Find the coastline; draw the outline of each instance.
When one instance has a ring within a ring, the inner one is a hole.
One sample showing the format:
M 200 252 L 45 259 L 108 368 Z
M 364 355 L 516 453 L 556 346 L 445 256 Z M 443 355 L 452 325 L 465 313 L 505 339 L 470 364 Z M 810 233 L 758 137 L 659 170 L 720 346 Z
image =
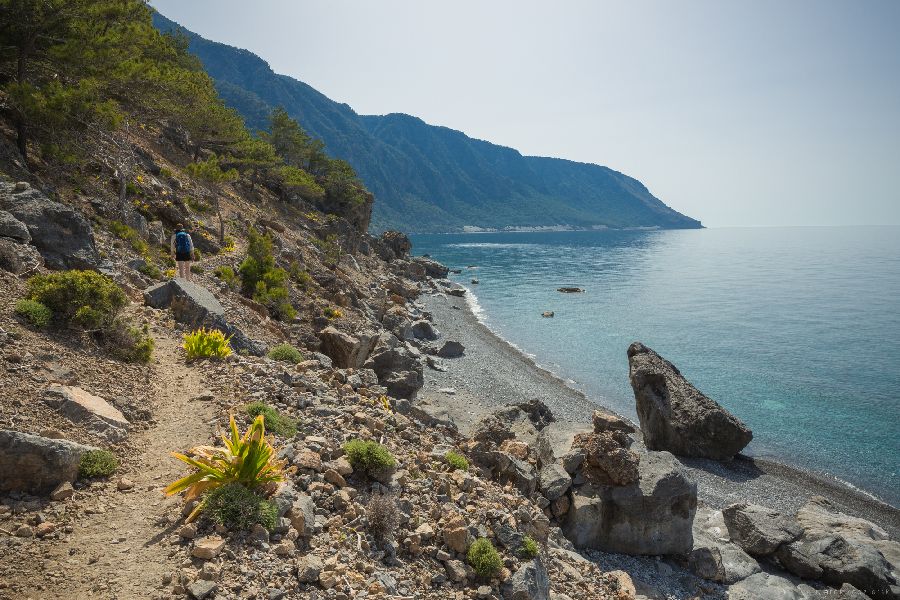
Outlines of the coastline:
M 512 344 L 498 336 L 476 316 L 468 294 L 462 298 L 433 293 L 422 298 L 443 338 L 461 342 L 467 349 L 462 357 L 443 361 L 447 372 L 426 369 L 425 385 L 419 393 L 419 404 L 429 404 L 454 422 L 464 434 L 484 412 L 509 403 L 538 398 L 550 407 L 557 420 L 574 429 L 589 429 L 591 413 L 597 408 L 608 409 L 545 368 Z M 894 538 L 900 537 L 900 509 L 889 505 L 854 487 L 833 477 L 795 467 L 767 458 L 739 456 L 729 463 L 700 459 L 678 458 L 682 465 L 698 486 L 698 498 L 702 504 L 718 510 L 735 502 L 749 502 L 787 513 L 795 513 L 811 496 L 824 496 L 847 514 L 867 519 L 882 527 Z M 455 390 L 452 394 L 440 391 L 448 388 Z M 637 443 L 642 443 L 638 428 Z

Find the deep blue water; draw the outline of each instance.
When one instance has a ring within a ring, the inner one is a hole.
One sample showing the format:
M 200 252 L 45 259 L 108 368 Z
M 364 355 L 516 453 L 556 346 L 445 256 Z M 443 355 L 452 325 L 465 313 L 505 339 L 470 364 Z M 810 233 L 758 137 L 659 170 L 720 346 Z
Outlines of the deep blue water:
M 755 433 L 747 452 L 833 475 L 900 507 L 900 227 L 839 228 L 784 228 L 463 234 L 413 236 L 413 254 L 428 253 L 446 265 L 464 269 L 456 278 L 475 292 L 484 322 L 498 334 L 605 405 L 634 418 L 634 400 L 627 375 L 626 347 L 639 339 L 673 362 L 693 384 L 741 418 Z M 584 287 L 585 294 L 560 294 L 555 288 L 564 285 Z M 540 316 L 545 309 L 556 312 L 552 320 Z

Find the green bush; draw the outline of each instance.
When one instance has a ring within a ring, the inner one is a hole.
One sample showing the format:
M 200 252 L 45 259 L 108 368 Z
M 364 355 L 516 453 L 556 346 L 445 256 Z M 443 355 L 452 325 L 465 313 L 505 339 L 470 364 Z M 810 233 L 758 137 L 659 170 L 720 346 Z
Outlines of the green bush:
M 479 576 L 487 578 L 494 576 L 503 566 L 503 563 L 499 554 L 489 539 L 485 538 L 478 538 L 469 548 L 467 554 L 467 560 Z
M 396 463 L 395 459 L 387 449 L 378 442 L 355 439 L 344 444 L 343 449 L 349 461 L 355 470 L 371 475 L 380 470 L 394 467 Z
M 52 311 L 46 306 L 38 301 L 27 299 L 23 299 L 16 304 L 15 313 L 21 317 L 34 327 L 39 328 L 45 328 L 50 322 L 53 315 Z
M 79 466 L 79 478 L 108 477 L 118 469 L 118 461 L 112 452 L 105 450 L 90 450 L 83 453 Z
M 282 415 L 274 408 L 262 402 L 252 402 L 245 407 L 247 414 L 254 418 L 259 415 L 263 415 L 266 429 L 287 438 L 293 437 L 297 431 L 297 423 L 295 419 Z
M 129 243 L 132 248 L 141 255 L 146 255 L 149 249 L 146 242 L 136 230 L 128 226 L 117 221 L 111 221 L 109 224 L 110 231 L 119 238 Z
M 301 362 L 303 357 L 299 350 L 290 344 L 285 343 L 274 346 L 268 353 L 267 356 L 274 360 L 293 363 L 294 364 Z
M 227 358 L 231 353 L 230 341 L 231 337 L 226 337 L 224 333 L 218 330 L 201 328 L 184 335 L 184 339 L 183 348 L 185 349 L 188 360 L 207 358 L 222 359 Z
M 308 272 L 302 268 L 299 262 L 293 261 L 289 266 L 288 272 L 291 280 L 301 289 L 307 292 L 312 284 L 312 278 Z
M 159 279 L 162 277 L 162 273 L 157 265 L 149 261 L 138 269 L 144 275 L 153 279 Z
M 518 557 L 525 559 L 531 559 L 537 556 L 539 552 L 539 548 L 537 542 L 529 536 L 525 536 L 523 539 L 521 544 L 517 551 Z
M 203 513 L 216 523 L 235 530 L 241 530 L 248 529 L 258 523 L 272 531 L 277 524 L 278 514 L 278 508 L 274 503 L 261 497 L 240 483 L 234 482 L 217 488 L 205 495 Z
M 259 234 L 255 229 L 251 228 L 249 234 L 247 256 L 239 267 L 243 293 L 258 302 L 266 306 L 275 318 L 284 321 L 291 321 L 296 315 L 296 311 L 290 302 L 287 287 L 287 273 L 284 269 L 276 267 L 273 252 L 273 244 L 271 238 L 267 235 Z
M 108 352 L 113 356 L 127 362 L 138 363 L 146 363 L 150 362 L 155 345 L 154 339 L 150 336 L 148 325 L 141 328 L 132 327 L 122 320 L 118 318 L 110 328 L 103 331 L 102 340 Z
M 232 267 L 228 266 L 219 266 L 214 271 L 214 275 L 225 283 L 230 289 L 235 290 L 241 285 L 238 277 Z
M 109 277 L 93 271 L 70 270 L 35 276 L 28 281 L 28 299 L 41 303 L 52 311 L 53 321 L 60 325 L 72 325 L 87 329 L 100 329 L 110 326 L 119 312 L 127 303 L 127 299 L 121 288 Z
M 444 457 L 447 464 L 454 470 L 461 470 L 465 471 L 469 469 L 469 464 L 466 458 L 462 455 L 453 451 L 448 451 Z
M 191 264 L 190 269 L 191 273 L 198 274 L 202 274 L 205 272 L 204 268 L 199 265 L 195 264 Z

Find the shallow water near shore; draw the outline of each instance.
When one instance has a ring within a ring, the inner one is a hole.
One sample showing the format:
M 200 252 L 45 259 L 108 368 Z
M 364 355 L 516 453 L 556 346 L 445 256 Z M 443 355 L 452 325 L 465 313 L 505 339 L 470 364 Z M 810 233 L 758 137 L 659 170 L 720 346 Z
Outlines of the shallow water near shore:
M 900 505 L 900 227 L 850 227 L 458 234 L 413 236 L 414 254 L 426 253 L 463 273 L 452 277 L 474 291 L 482 320 L 496 333 L 600 403 L 635 419 L 634 401 L 628 380 L 625 350 L 630 342 L 639 339 L 676 364 L 688 379 L 751 426 L 755 437 L 747 452 L 827 474 L 853 484 L 896 506 Z M 585 288 L 584 294 L 562 294 L 555 290 L 563 285 Z M 540 317 L 547 310 L 555 312 L 553 319 Z

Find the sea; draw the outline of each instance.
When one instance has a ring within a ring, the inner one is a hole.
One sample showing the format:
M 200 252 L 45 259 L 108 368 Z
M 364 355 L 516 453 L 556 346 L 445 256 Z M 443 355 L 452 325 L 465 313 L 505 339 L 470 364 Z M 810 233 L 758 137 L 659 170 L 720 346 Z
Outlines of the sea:
M 636 420 L 635 402 L 628 378 L 627 346 L 638 339 L 675 364 L 696 387 L 732 412 L 752 429 L 755 437 L 744 453 L 771 459 L 838 479 L 895 506 L 900 506 L 900 227 L 714 228 L 699 230 L 508 232 L 412 236 L 414 255 L 427 254 L 462 273 L 450 276 L 470 289 L 471 308 L 492 331 L 598 403 Z M 583 287 L 584 293 L 559 293 L 562 286 Z

